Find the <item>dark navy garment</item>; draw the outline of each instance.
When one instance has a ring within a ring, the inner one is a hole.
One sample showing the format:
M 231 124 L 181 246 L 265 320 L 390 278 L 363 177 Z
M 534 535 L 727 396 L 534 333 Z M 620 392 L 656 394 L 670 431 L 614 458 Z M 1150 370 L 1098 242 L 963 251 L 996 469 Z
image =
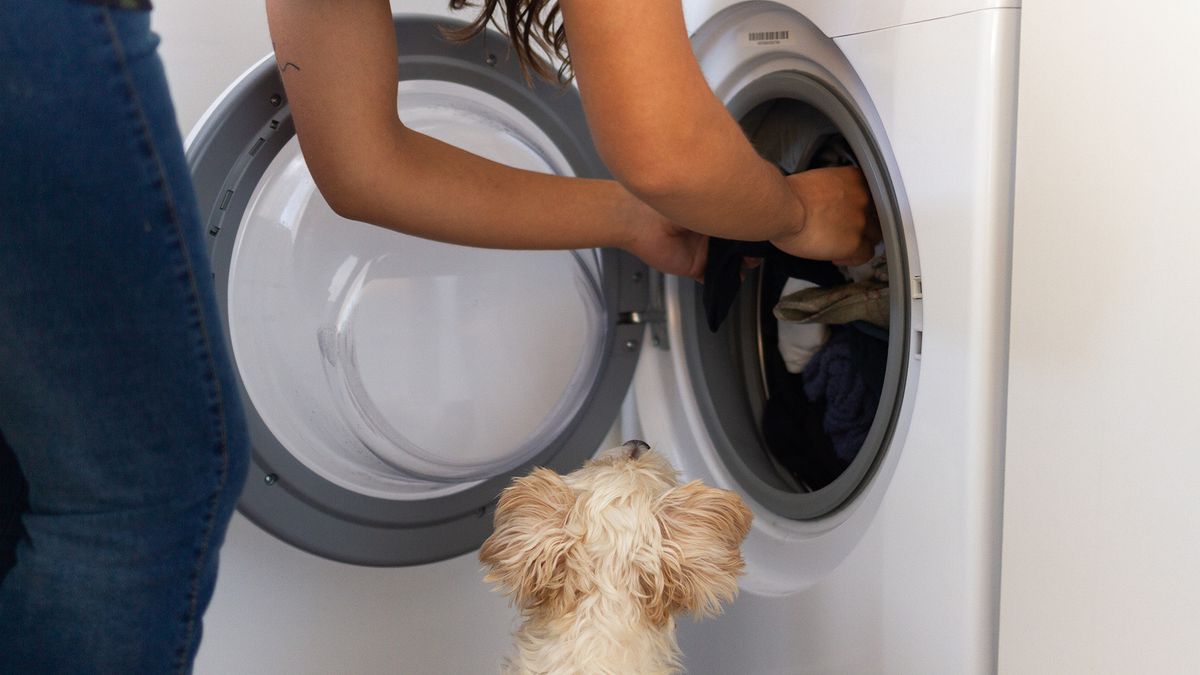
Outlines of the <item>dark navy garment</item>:
M 802 373 L 803 387 L 809 401 L 824 406 L 824 428 L 833 444 L 836 455 L 846 463 L 852 461 L 861 448 L 874 420 L 882 392 L 882 386 L 886 371 L 888 342 L 860 330 L 855 325 L 831 326 L 831 336 L 825 347 L 815 355 Z
M 839 457 L 825 428 L 825 401 L 810 401 L 805 392 L 802 375 L 789 373 L 779 349 L 765 349 L 762 353 L 764 374 L 770 395 L 764 406 L 761 422 L 763 437 L 773 456 L 802 484 L 810 490 L 818 490 L 832 483 L 848 467 L 849 461 Z M 762 322 L 762 345 L 772 345 L 778 343 L 778 325 L 771 312 L 774 298 L 778 298 L 786 282 L 796 270 L 785 266 L 780 268 L 768 260 L 759 269 L 762 279 L 761 316 L 770 318 Z M 839 280 L 843 278 L 830 263 L 821 263 Z M 823 271 L 818 278 L 828 278 Z
M 0 673 L 188 673 L 201 638 L 201 619 L 215 584 L 218 551 L 246 475 L 249 448 L 236 383 L 222 336 L 197 208 L 149 12 L 121 11 L 71 0 L 5 0 L 0 3 Z
M 120 9 L 137 10 L 149 10 L 152 8 L 150 0 L 81 0 L 90 4 L 107 6 Z
M 789 277 L 813 282 L 823 287 L 845 283 L 845 279 L 833 264 L 827 261 L 814 261 L 793 256 L 783 252 L 768 242 L 749 242 L 710 237 L 708 243 L 708 253 L 702 294 L 708 326 L 715 333 L 726 318 L 736 299 L 742 284 L 743 262 L 745 258 L 762 258 L 762 264 Z

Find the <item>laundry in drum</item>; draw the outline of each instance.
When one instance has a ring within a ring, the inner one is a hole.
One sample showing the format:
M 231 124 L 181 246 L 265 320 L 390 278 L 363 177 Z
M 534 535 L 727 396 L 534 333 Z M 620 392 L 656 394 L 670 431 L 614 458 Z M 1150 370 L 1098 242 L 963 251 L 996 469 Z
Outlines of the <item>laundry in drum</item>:
M 761 258 L 763 268 L 785 273 L 788 277 L 810 281 L 822 286 L 845 284 L 846 278 L 829 262 L 809 260 L 786 254 L 768 242 L 745 242 L 713 237 L 709 239 L 708 258 L 705 271 L 703 297 L 708 327 L 714 333 L 718 331 L 736 300 L 743 282 L 743 259 L 748 258 Z
M 881 395 L 888 347 L 887 330 L 861 320 L 842 325 L 808 324 L 779 321 L 770 310 L 780 299 L 805 289 L 823 289 L 813 282 L 791 278 L 766 264 L 758 273 L 762 309 L 759 326 L 764 342 L 774 341 L 778 348 L 762 352 L 763 379 L 768 396 L 763 406 L 760 429 L 774 459 L 809 491 L 820 490 L 837 479 L 857 456 L 872 425 Z M 861 276 L 869 269 L 856 270 L 838 269 L 827 263 L 837 273 L 838 287 L 852 285 L 847 278 L 853 270 Z M 886 286 L 881 293 L 887 298 Z
M 784 466 L 811 489 L 819 489 L 833 480 L 855 459 L 872 425 L 880 401 L 887 362 L 890 297 L 888 284 L 879 280 L 886 265 L 880 257 L 858 268 L 840 269 L 841 283 L 827 286 L 790 278 L 783 284 L 772 312 L 762 320 L 773 320 L 780 359 L 786 373 L 770 373 L 774 359 L 766 360 L 769 396 L 763 410 L 762 427 L 764 438 Z M 764 305 L 770 305 L 769 298 L 763 297 Z
M 890 305 L 888 286 L 878 281 L 867 280 L 830 287 L 816 287 L 801 289 L 781 298 L 774 308 L 774 316 L 781 321 L 805 324 L 844 324 L 862 321 L 885 328 L 889 325 Z
M 743 242 L 710 237 L 702 298 L 709 330 L 724 334 L 734 341 L 745 341 L 749 328 L 758 334 L 761 346 L 772 345 L 777 349 L 760 351 L 764 397 L 759 430 L 775 461 L 808 491 L 820 490 L 840 477 L 858 454 L 873 423 L 880 400 L 887 359 L 891 303 L 885 246 L 878 243 L 874 257 L 866 264 L 849 267 L 789 255 L 767 242 Z M 758 106 L 740 120 L 744 131 L 758 152 L 786 175 L 818 168 L 858 165 L 849 144 L 827 117 L 813 107 L 797 101 L 780 99 Z M 760 258 L 763 262 L 753 273 L 745 271 L 744 258 Z M 756 311 L 734 310 L 751 301 Z
M 805 323 L 780 321 L 777 325 L 777 333 L 776 344 L 784 366 L 788 373 L 795 375 L 800 374 L 815 355 L 827 342 L 830 332 L 828 327 L 820 323 Z M 804 289 L 819 288 L 814 282 L 789 278 L 780 293 L 781 299 Z
M 824 406 L 823 428 L 833 445 L 835 454 L 848 464 L 857 455 L 873 423 L 882 393 L 882 387 L 886 368 L 888 345 L 871 331 L 861 329 L 858 323 L 842 326 L 835 326 L 825 347 L 809 362 L 801 376 L 805 395 L 810 402 Z
M 838 455 L 832 439 L 825 430 L 826 409 L 823 401 L 811 402 L 804 391 L 804 383 L 801 375 L 784 372 L 768 365 L 768 378 L 771 382 L 771 396 L 766 400 L 762 415 L 761 428 L 764 440 L 776 460 L 797 481 L 811 491 L 816 491 L 828 485 L 844 472 L 849 463 Z
M 757 107 L 741 119 L 740 123 L 747 137 L 761 156 L 774 164 L 785 175 L 811 169 L 858 165 L 846 140 L 824 114 L 809 105 L 789 99 L 778 99 Z M 785 272 L 789 277 L 811 281 L 821 286 L 832 286 L 845 283 L 847 278 L 829 263 L 804 259 L 787 254 L 768 242 L 744 242 L 714 237 L 709 239 L 708 256 L 704 281 L 703 297 L 709 329 L 716 332 L 724 321 L 735 301 L 742 284 L 745 258 L 761 258 L 764 266 Z

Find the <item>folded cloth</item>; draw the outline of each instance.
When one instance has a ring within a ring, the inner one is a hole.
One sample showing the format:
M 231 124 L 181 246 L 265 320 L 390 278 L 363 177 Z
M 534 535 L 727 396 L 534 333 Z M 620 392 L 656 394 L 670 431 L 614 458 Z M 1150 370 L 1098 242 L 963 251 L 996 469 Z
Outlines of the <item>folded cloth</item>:
M 777 328 L 777 346 L 787 371 L 792 374 L 799 374 L 825 343 L 828 338 L 828 328 L 820 323 L 779 322 Z M 780 295 L 785 296 L 804 289 L 817 287 L 812 282 L 798 279 L 788 279 Z
M 782 297 L 774 309 L 774 316 L 781 321 L 801 323 L 840 324 L 863 321 L 882 327 L 888 327 L 890 318 L 890 303 L 888 285 L 876 281 L 868 280 L 825 288 L 805 288 Z
M 833 444 L 837 456 L 848 463 L 857 455 L 873 422 L 881 396 L 889 343 L 847 326 L 835 326 L 825 347 L 815 355 L 802 374 L 805 395 L 811 403 L 824 405 L 825 411 L 823 425 Z
M 805 259 L 786 254 L 768 242 L 744 242 L 713 237 L 709 239 L 708 258 L 704 277 L 703 297 L 708 325 L 711 331 L 716 332 L 725 319 L 737 296 L 742 283 L 743 258 L 762 258 L 764 266 L 781 272 L 792 278 L 807 280 L 820 285 L 834 285 L 844 283 L 844 278 L 832 263 Z

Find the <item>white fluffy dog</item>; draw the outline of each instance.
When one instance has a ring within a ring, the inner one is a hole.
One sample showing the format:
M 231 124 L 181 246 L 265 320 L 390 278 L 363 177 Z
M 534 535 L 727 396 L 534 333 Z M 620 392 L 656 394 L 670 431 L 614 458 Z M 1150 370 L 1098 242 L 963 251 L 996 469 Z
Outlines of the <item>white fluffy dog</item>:
M 497 583 L 521 610 L 524 621 L 516 635 L 516 654 L 503 668 L 509 675 L 654 675 L 680 672 L 674 615 L 683 611 L 699 618 L 716 614 L 737 594 L 737 578 L 745 565 L 739 549 L 750 528 L 752 515 L 738 494 L 706 486 L 697 481 L 680 485 L 670 464 L 641 441 L 631 441 L 602 454 L 565 478 L 547 469 L 537 469 L 503 491 L 495 516 L 495 530 L 480 550 L 480 559 L 488 570 L 486 580 Z

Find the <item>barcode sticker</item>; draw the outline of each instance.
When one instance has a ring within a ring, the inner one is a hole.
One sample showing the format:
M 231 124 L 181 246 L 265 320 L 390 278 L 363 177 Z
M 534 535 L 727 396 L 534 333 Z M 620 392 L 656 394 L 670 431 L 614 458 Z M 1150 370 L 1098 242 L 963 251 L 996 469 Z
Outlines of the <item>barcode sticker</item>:
M 788 40 L 790 36 L 790 31 L 757 31 L 748 33 L 748 41 L 760 44 L 768 44 L 777 43 Z

